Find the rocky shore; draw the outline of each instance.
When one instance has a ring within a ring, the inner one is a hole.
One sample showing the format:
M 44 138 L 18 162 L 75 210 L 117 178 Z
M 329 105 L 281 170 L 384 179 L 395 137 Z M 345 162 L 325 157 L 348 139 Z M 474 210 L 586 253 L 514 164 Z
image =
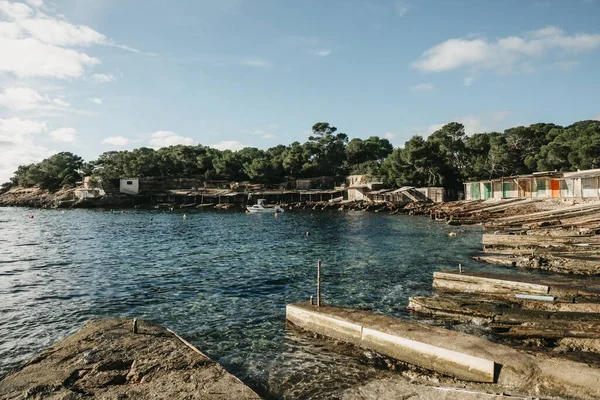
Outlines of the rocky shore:
M 133 319 L 113 318 L 91 321 L 78 331 L 30 360 L 23 366 L 0 380 L 0 399 L 58 399 L 71 400 L 92 398 L 123 399 L 259 399 L 258 395 L 218 364 L 167 329 L 146 321 L 137 321 L 137 333 L 133 333 Z
M 128 196 L 119 194 L 110 194 L 94 199 L 77 199 L 72 188 L 66 187 L 60 190 L 53 192 L 37 188 L 22 188 L 18 187 L 10 190 L 0 195 L 0 206 L 17 207 L 52 208 L 99 208 L 114 207 L 131 206 L 131 200 Z
M 149 209 L 155 207 L 150 204 L 139 204 L 141 198 L 136 201 L 130 196 L 118 193 L 108 193 L 102 197 L 93 198 L 77 199 L 72 188 L 65 187 L 59 191 L 53 192 L 36 188 L 24 188 L 16 187 L 0 195 L 0 206 L 28 207 L 41 208 L 132 208 Z M 387 202 L 375 202 L 365 200 L 361 201 L 345 201 L 341 202 L 319 201 L 308 201 L 280 204 L 287 210 L 319 210 L 362 211 L 385 212 L 393 214 L 407 213 L 411 215 L 413 209 L 420 210 L 427 206 L 423 203 L 395 204 Z M 156 206 L 163 209 L 208 210 L 208 209 L 245 211 L 246 204 L 218 203 L 216 204 L 206 204 L 164 205 Z

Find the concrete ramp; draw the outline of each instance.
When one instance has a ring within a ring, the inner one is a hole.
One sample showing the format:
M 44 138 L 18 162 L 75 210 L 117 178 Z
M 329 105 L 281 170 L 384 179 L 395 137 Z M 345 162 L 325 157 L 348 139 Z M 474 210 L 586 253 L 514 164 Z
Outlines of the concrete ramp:
M 286 309 L 287 319 L 294 324 L 322 335 L 349 342 L 414 365 L 471 382 L 474 387 L 525 394 L 537 398 L 545 396 L 574 399 L 600 399 L 600 370 L 586 364 L 519 350 L 475 336 L 428 325 L 407 322 L 379 314 L 347 308 L 328 306 L 317 307 L 306 303 L 289 304 Z M 497 385 L 489 386 L 492 382 Z
M 328 306 L 316 307 L 309 304 L 289 304 L 286 309 L 286 318 L 294 324 L 311 331 L 376 351 L 404 362 L 464 380 L 494 383 L 495 361 L 471 355 L 468 346 L 461 346 L 466 335 L 455 332 L 423 325 L 409 323 L 390 318 L 394 324 L 387 324 L 380 319 L 385 317 L 360 311 Z

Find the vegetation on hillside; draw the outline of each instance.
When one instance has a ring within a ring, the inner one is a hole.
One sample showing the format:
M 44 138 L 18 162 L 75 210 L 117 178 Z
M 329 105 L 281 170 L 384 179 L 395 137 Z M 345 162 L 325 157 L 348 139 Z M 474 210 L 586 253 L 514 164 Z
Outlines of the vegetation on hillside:
M 406 185 L 423 186 L 442 186 L 449 189 L 460 189 L 463 181 L 484 179 L 549 170 L 565 170 L 600 168 L 600 121 L 580 121 L 567 127 L 542 123 L 511 128 L 501 133 L 495 132 L 466 135 L 464 125 L 454 122 L 446 125 L 428 137 L 414 136 L 402 147 L 394 149 L 388 140 L 374 136 L 367 139 L 349 138 L 327 122 L 316 123 L 312 128 L 312 134 L 305 143 L 295 142 L 287 146 L 280 145 L 264 150 L 248 147 L 236 152 L 228 150 L 223 151 L 201 145 L 191 146 L 178 145 L 157 149 L 143 147 L 129 151 L 111 151 L 103 153 L 95 160 L 85 163 L 80 157 L 68 152 L 59 153 L 39 163 L 19 167 L 10 181 L 2 185 L 6 189 L 12 186 L 30 187 L 38 185 L 46 189 L 55 190 L 66 184 L 73 184 L 84 176 L 93 173 L 106 181 L 118 177 L 190 177 L 264 183 L 279 183 L 288 175 L 295 178 L 355 174 L 379 174 L 390 188 Z

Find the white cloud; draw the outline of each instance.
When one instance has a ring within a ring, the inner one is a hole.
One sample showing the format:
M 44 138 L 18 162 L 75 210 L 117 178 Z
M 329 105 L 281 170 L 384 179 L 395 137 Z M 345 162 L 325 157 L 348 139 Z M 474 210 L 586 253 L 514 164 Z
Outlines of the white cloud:
M 150 144 L 155 147 L 164 147 L 176 145 L 189 145 L 193 144 L 193 139 L 180 136 L 175 134 L 174 132 L 161 130 L 156 132 L 151 135 Z
M 36 18 L 34 19 L 25 19 L 18 22 L 18 26 L 23 30 L 23 36 L 35 38 L 42 42 L 52 45 L 64 47 L 83 46 L 89 46 L 95 44 L 106 44 L 109 40 L 102 34 L 89 27 L 82 25 L 74 25 L 66 21 L 52 18 Z
M 5 72 L 13 74 L 19 77 L 42 77 L 69 78 L 81 76 L 86 68 L 98 64 L 99 60 L 84 53 L 74 47 L 98 45 L 111 46 L 138 53 L 139 50 L 123 45 L 118 44 L 101 33 L 88 26 L 72 24 L 62 15 L 52 16 L 40 11 L 40 7 L 44 7 L 43 0 L 27 0 L 35 9 L 23 3 L 17 3 L 0 0 L 0 61 L 0 72 Z
M 98 98 L 89 98 L 88 100 L 93 103 L 98 105 L 102 105 L 103 103 L 102 99 Z
M 7 20 L 18 20 L 25 19 L 29 17 L 33 14 L 33 10 L 25 4 L 19 3 L 13 3 L 8 1 L 2 0 L 0 3 L 0 15 L 4 16 Z
M 15 88 L 6 88 L 4 91 L 0 92 L 0 105 L 15 111 L 33 109 L 38 107 L 43 103 L 47 102 L 47 98 L 43 96 L 34 89 L 23 87 L 19 87 Z
M 390 132 L 387 132 L 382 136 L 386 139 L 390 140 L 390 141 L 396 138 L 396 135 Z
M 276 138 L 276 135 L 272 134 L 265 134 L 261 137 L 264 139 L 272 139 Z
M 114 75 L 110 74 L 93 74 L 92 77 L 93 80 L 100 83 L 107 83 L 112 82 L 116 80 L 116 78 Z
M 485 69 L 490 69 L 503 73 L 521 70 L 530 72 L 533 68 L 530 62 L 546 57 L 570 55 L 594 50 L 600 47 L 600 34 L 592 34 L 580 33 L 569 35 L 557 27 L 549 26 L 538 30 L 529 32 L 522 36 L 511 36 L 492 41 L 486 38 L 462 39 L 458 38 L 450 39 L 425 51 L 419 60 L 415 61 L 412 66 L 417 69 L 428 72 L 442 72 L 460 68 Z
M 55 98 L 51 101 L 57 106 L 65 108 L 70 106 L 70 103 L 67 102 L 60 98 Z
M 46 122 L 38 122 L 30 120 L 25 120 L 15 117 L 8 119 L 0 119 L 0 140 L 9 136 L 23 136 L 42 132 L 47 130 Z
M 219 150 L 228 150 L 237 151 L 247 147 L 238 141 L 234 141 L 232 140 L 230 141 L 222 141 L 218 143 L 214 144 L 210 146 Z
M 73 142 L 76 140 L 76 136 L 77 132 L 76 129 L 68 127 L 69 128 L 62 128 L 55 130 L 51 131 L 49 134 L 55 141 L 64 142 Z
M 397 0 L 394 6 L 394 9 L 397 15 L 401 17 L 405 15 L 410 9 L 410 3 L 409 3 L 405 0 Z
M 0 105 L 14 111 L 33 110 L 64 109 L 71 105 L 60 97 L 52 99 L 47 95 L 43 95 L 34 89 L 26 87 L 13 87 L 11 88 L 7 88 L 0 92 Z
M 44 6 L 44 1 L 42 0 L 26 0 L 27 3 L 31 6 L 36 8 L 40 8 Z
M 434 90 L 434 85 L 430 83 L 420 83 L 410 88 L 411 91 L 414 92 L 430 92 Z
M 599 121 L 600 121 L 600 114 L 597 115 L 597 116 L 592 119 Z
M 42 77 L 67 78 L 80 77 L 83 73 L 85 68 L 98 64 L 99 60 L 86 54 L 77 51 L 43 43 L 38 40 L 33 38 L 19 39 L 4 38 L 0 37 L 0 72 L 6 72 L 11 73 L 21 78 L 26 77 Z
M 122 136 L 112 136 L 114 137 L 109 137 L 105 138 L 102 142 L 102 144 L 107 144 L 119 147 L 125 146 L 129 144 L 129 139 Z
M 31 139 L 32 135 L 46 131 L 47 127 L 45 122 L 38 122 L 14 117 L 9 119 L 0 119 L 0 149 L 3 150 L 0 159 L 0 182 L 5 182 L 11 177 L 19 165 L 29 164 L 34 162 L 38 162 L 52 154 L 52 152 L 46 148 L 35 145 Z
M 317 56 L 324 57 L 329 56 L 332 52 L 332 50 L 330 49 L 326 49 L 324 50 L 320 50 L 315 53 Z
M 258 58 L 248 58 L 250 59 L 245 59 L 240 61 L 240 65 L 251 67 L 266 68 L 271 66 L 270 62 L 266 60 Z

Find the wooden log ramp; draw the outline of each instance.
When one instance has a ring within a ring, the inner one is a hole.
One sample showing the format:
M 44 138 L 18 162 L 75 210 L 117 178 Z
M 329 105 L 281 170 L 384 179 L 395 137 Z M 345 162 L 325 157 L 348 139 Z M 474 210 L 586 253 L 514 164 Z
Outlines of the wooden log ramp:
M 503 266 L 514 267 L 525 269 L 549 271 L 564 274 L 589 275 L 600 275 L 600 257 L 599 253 L 600 249 L 596 250 L 591 250 L 587 249 L 570 252 L 563 249 L 556 251 L 541 250 L 533 251 L 528 249 L 496 250 L 488 250 L 477 256 L 472 257 L 477 261 Z
M 577 297 L 581 298 L 600 299 L 600 279 L 593 277 L 580 278 L 563 276 L 557 277 L 541 277 L 526 275 L 509 274 L 485 272 L 472 272 L 442 271 L 433 273 L 433 288 L 441 291 L 461 293 L 472 293 L 486 295 L 514 296 L 516 294 L 534 294 L 547 295 L 562 299 L 571 300 Z
M 576 205 L 549 210 L 515 215 L 511 216 L 501 217 L 487 223 L 486 226 L 489 229 L 502 229 L 518 227 L 522 227 L 529 224 L 553 221 L 563 221 L 569 219 L 597 215 L 600 211 L 600 204 L 587 204 L 585 205 Z
M 433 316 L 439 316 L 459 322 L 470 322 L 480 325 L 484 325 L 501 330 L 514 328 L 533 327 L 537 329 L 544 327 L 551 328 L 562 334 L 551 337 L 584 337 L 600 339 L 600 319 L 598 303 L 579 303 L 574 307 L 557 307 L 554 303 L 543 301 L 525 301 L 521 302 L 516 298 L 512 301 L 504 301 L 456 296 L 435 296 L 431 297 L 411 297 L 407 308 L 418 313 Z M 528 307 L 523 305 L 523 303 L 529 303 Z M 560 303 L 566 306 L 570 303 Z M 588 332 L 583 334 L 575 332 Z
M 599 278 L 551 277 L 540 277 L 482 272 L 459 273 L 451 271 L 434 273 L 434 287 L 436 295 L 429 297 L 410 297 L 408 309 L 418 314 L 458 323 L 469 323 L 487 327 L 488 331 L 499 338 L 507 338 L 521 340 L 541 339 L 547 348 L 557 348 L 563 351 L 579 351 L 600 353 L 600 282 Z
M 302 328 L 335 339 L 340 340 L 390 356 L 401 361 L 462 380 L 489 384 L 494 383 L 498 391 L 520 393 L 531 396 L 559 396 L 576 399 L 600 398 L 600 371 L 585 364 L 562 359 L 541 357 L 475 336 L 425 324 L 411 323 L 382 315 L 359 310 L 325 305 L 320 307 L 306 303 L 297 303 L 286 306 L 286 317 L 289 322 Z

